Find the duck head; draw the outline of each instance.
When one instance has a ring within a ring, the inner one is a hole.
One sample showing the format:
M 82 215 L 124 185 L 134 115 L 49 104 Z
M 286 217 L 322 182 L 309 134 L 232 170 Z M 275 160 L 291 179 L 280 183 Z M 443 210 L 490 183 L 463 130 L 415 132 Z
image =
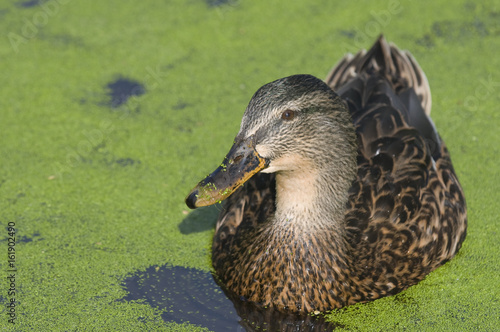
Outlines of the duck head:
M 245 111 L 239 131 L 230 150 L 219 167 L 196 186 L 186 198 L 187 207 L 194 208 L 211 205 L 225 199 L 255 174 L 259 172 L 272 173 L 272 172 L 283 173 L 296 171 L 300 168 L 310 168 L 321 169 L 325 163 L 331 164 L 333 157 L 343 161 L 343 151 L 348 150 L 344 155 L 355 155 L 355 136 L 352 121 L 343 101 L 329 86 L 319 79 L 309 75 L 294 75 L 266 84 L 255 93 Z

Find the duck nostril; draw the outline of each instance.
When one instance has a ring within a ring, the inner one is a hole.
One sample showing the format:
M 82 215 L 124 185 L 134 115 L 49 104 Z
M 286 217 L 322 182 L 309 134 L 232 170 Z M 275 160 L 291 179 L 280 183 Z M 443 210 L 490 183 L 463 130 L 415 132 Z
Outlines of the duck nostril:
M 233 159 L 233 163 L 235 164 L 240 162 L 243 157 L 243 155 L 239 155 L 237 156 Z

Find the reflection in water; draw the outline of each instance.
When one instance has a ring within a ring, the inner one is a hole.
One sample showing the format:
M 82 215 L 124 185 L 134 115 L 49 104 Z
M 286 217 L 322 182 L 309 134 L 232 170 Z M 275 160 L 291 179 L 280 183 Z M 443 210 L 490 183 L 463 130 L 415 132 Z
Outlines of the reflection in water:
M 275 310 L 259 308 L 250 303 L 242 301 L 236 296 L 227 293 L 227 296 L 214 280 L 212 273 L 190 268 L 166 265 L 161 267 L 153 266 L 124 280 L 124 285 L 129 294 L 122 299 L 126 301 L 139 300 L 144 300 L 151 306 L 163 310 L 162 317 L 165 321 L 181 323 L 187 322 L 207 328 L 214 331 L 330 331 L 339 326 L 332 323 L 325 322 L 321 316 L 298 316 L 290 314 L 284 314 Z

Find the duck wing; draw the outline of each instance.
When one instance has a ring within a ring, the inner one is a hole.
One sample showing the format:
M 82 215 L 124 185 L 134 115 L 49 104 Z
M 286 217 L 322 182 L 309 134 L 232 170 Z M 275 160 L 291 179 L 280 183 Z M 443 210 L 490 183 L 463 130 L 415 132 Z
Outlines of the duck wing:
M 369 299 L 398 292 L 422 279 L 425 275 L 455 255 L 465 237 L 467 220 L 465 200 L 445 145 L 436 130 L 430 118 L 431 97 L 428 82 L 423 72 L 410 54 L 388 44 L 382 36 L 368 52 L 362 51 L 354 56 L 347 54 L 334 68 L 325 80 L 345 101 L 350 111 L 358 137 L 358 175 L 351 188 L 346 218 L 349 241 L 354 258 L 359 268 L 359 282 L 374 286 L 364 295 Z M 379 294 L 374 294 L 373 289 L 378 289 Z M 384 285 L 378 288 L 372 283 Z

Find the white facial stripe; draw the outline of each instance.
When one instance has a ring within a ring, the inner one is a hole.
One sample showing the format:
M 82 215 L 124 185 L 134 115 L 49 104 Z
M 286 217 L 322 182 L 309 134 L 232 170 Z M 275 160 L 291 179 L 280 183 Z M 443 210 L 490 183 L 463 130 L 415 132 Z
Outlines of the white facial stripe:
M 245 129 L 245 135 L 246 133 L 245 139 L 246 139 L 255 134 L 256 132 L 261 126 L 256 126 L 252 128 L 249 128 Z M 243 123 L 240 128 L 240 132 L 237 134 L 240 135 L 242 133 L 243 129 Z
M 239 134 L 245 131 L 245 139 L 253 135 L 262 127 L 268 124 L 267 122 L 272 120 L 272 118 L 276 118 L 280 118 L 282 113 L 286 110 L 290 110 L 299 111 L 312 105 L 316 105 L 322 103 L 325 99 L 325 94 L 320 92 L 303 94 L 300 98 L 286 102 L 286 103 L 274 108 L 263 114 L 270 115 L 271 118 L 267 117 L 260 117 L 253 127 L 249 128 L 247 123 L 243 122 L 241 124 Z
M 257 124 L 256 122 L 252 128 L 244 128 L 248 125 L 243 122 L 241 123 L 240 130 L 239 134 L 241 134 L 244 129 L 245 131 L 245 138 L 247 138 L 255 134 L 259 129 L 267 124 L 266 122 L 270 120 L 269 118 L 269 120 L 265 118 L 259 118 Z M 270 112 L 269 114 L 275 114 L 279 111 L 277 108 L 273 108 Z

